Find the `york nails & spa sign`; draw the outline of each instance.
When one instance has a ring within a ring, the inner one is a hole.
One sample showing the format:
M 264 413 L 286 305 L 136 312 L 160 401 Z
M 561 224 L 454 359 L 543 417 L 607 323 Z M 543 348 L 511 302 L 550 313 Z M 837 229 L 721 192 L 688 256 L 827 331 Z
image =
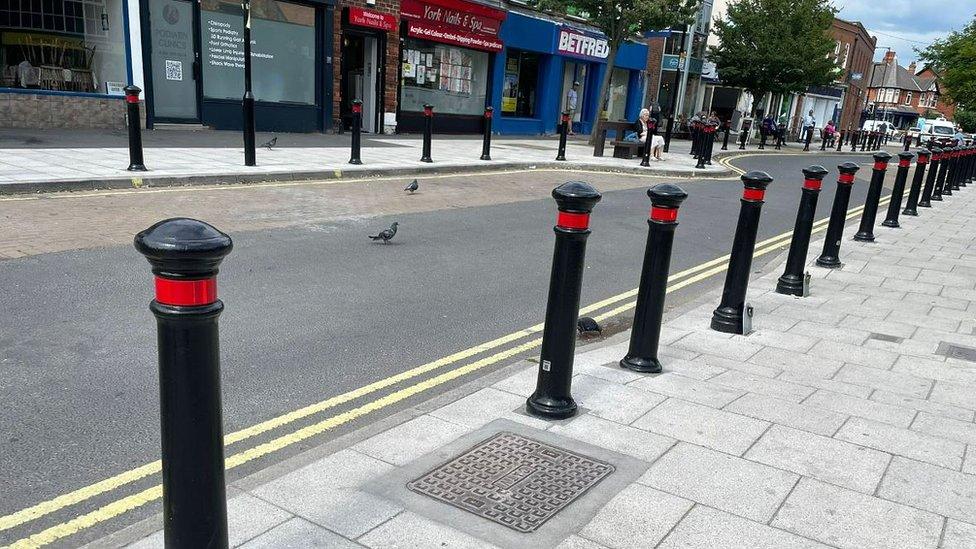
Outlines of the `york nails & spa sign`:
M 424 39 L 490 51 L 500 51 L 503 45 L 498 36 L 500 25 L 505 18 L 506 12 L 481 5 L 461 0 L 401 0 L 401 17 L 408 22 L 408 34 Z

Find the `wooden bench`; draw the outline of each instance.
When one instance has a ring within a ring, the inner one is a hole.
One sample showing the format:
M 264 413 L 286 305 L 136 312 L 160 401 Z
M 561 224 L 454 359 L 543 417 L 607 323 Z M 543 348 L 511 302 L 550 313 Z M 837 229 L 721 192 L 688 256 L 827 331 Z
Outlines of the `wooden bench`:
M 626 132 L 631 130 L 633 123 L 625 121 L 617 121 L 599 120 L 594 131 L 595 140 L 593 156 L 598 157 L 604 156 L 604 151 L 606 143 L 608 131 L 612 130 L 615 131 L 615 137 L 617 141 L 622 140 Z
M 611 143 L 614 148 L 613 153 L 613 158 L 632 159 L 636 156 L 639 156 L 639 151 L 642 148 L 640 142 L 616 140 Z

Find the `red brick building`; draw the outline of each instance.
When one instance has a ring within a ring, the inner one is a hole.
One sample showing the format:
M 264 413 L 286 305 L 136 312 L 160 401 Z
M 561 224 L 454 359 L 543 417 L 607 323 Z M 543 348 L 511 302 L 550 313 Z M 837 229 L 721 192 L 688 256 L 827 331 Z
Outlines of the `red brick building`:
M 954 114 L 954 106 L 948 104 L 942 96 L 939 88 L 938 77 L 928 65 L 916 74 L 916 63 L 911 63 L 907 68 L 899 65 L 894 51 L 888 51 L 882 62 L 874 63 L 872 76 L 867 99 L 874 109 L 874 116 L 892 123 L 896 128 L 903 129 L 914 127 L 919 118 L 942 116 L 951 121 Z
M 843 20 L 835 17 L 831 27 L 830 32 L 835 41 L 835 58 L 842 71 L 837 80 L 837 84 L 843 89 L 836 123 L 838 128 L 845 129 L 860 126 L 860 113 L 865 108 L 868 85 L 876 44 L 876 38 L 870 35 L 860 22 Z

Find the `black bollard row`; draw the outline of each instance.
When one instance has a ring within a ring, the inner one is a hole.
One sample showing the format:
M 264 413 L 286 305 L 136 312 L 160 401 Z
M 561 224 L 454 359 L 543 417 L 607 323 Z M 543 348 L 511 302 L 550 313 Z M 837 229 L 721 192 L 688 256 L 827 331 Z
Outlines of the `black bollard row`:
M 571 395 L 571 384 L 585 251 L 586 240 L 589 235 L 589 217 L 593 207 L 601 200 L 601 194 L 585 182 L 568 182 L 551 191 L 557 203 L 558 213 L 555 231 L 555 246 L 543 335 L 536 390 L 527 399 L 526 410 L 533 415 L 555 419 L 567 418 L 576 414 L 577 406 Z
M 704 169 L 706 165 L 710 165 L 715 133 L 717 126 L 714 122 L 710 122 L 704 125 L 703 129 L 700 131 L 698 161 L 695 167 L 697 169 Z
M 637 298 L 634 320 L 627 354 L 620 362 L 621 367 L 644 373 L 659 373 L 663 369 L 657 355 L 674 234 L 677 224 L 678 209 L 687 196 L 681 188 L 670 184 L 660 184 L 646 191 L 652 203 L 648 219 L 649 229 Z
M 885 220 L 882 222 L 882 226 L 893 228 L 899 227 L 898 217 L 900 212 L 903 197 L 904 189 L 907 179 L 908 173 L 914 154 L 910 152 L 898 152 L 899 161 L 891 195 L 891 199 L 889 203 Z
M 941 161 L 942 149 L 934 146 L 931 151 L 929 170 L 922 193 L 922 197 L 918 205 L 920 207 L 932 207 L 931 201 L 941 201 L 941 196 L 935 196 L 936 189 L 935 185 Z
M 361 138 L 362 116 L 362 101 L 356 98 L 352 103 L 352 124 L 351 147 L 351 157 L 349 161 L 350 164 L 358 165 L 362 164 L 361 157 Z
M 480 160 L 487 161 L 491 161 L 490 153 L 493 116 L 493 107 L 489 106 L 486 106 L 484 112 L 484 118 L 483 145 Z
M 838 183 L 833 202 L 824 241 L 823 251 L 816 261 L 817 266 L 829 268 L 836 268 L 841 266 L 839 255 L 840 247 L 852 188 L 856 173 L 860 167 L 856 164 L 849 161 L 838 166 L 839 172 Z
M 818 198 L 822 185 L 822 181 L 828 172 L 823 166 L 815 165 L 803 170 L 804 178 L 801 197 L 789 250 L 784 274 L 777 281 L 776 292 L 785 295 L 803 296 L 807 295 L 804 271 Z
M 721 303 L 713 313 L 711 321 L 711 328 L 717 331 L 736 334 L 744 334 L 745 300 L 755 247 L 761 210 L 763 204 L 765 189 L 773 180 L 767 173 L 759 171 L 752 171 L 741 176 L 744 187 L 739 216 L 733 242 Z
M 224 305 L 217 297 L 216 277 L 220 263 L 233 247 L 230 237 L 207 224 L 193 219 L 177 218 L 160 222 L 136 235 L 134 247 L 148 259 L 155 277 L 155 298 L 149 306 L 157 321 L 160 396 L 164 540 L 166 548 L 189 547 L 228 548 L 228 537 L 224 469 L 224 444 L 222 431 L 218 323 Z
M 882 151 L 873 154 L 874 162 L 871 180 L 866 198 L 858 232 L 854 235 L 853 239 L 857 241 L 871 242 L 875 240 L 873 229 L 876 218 L 878 206 L 883 187 L 883 182 L 888 164 L 891 158 L 889 153 Z
M 559 129 L 559 141 L 556 159 L 554 160 L 559 161 L 565 161 L 566 159 L 565 155 L 569 125 L 571 124 L 570 115 L 568 111 L 563 111 L 561 115 L 561 123 Z
M 951 148 L 943 148 L 939 157 L 937 175 L 931 199 L 933 201 L 943 201 L 943 195 L 948 194 L 946 191 L 945 184 L 949 161 L 949 156 L 951 152 Z M 948 193 L 952 193 L 950 189 Z
M 128 142 L 130 163 L 126 170 L 130 171 L 148 171 L 144 164 L 140 122 L 139 96 L 142 90 L 135 85 L 128 85 L 124 89 L 126 104 L 126 118 L 128 133 Z
M 423 104 L 424 120 L 424 126 L 423 143 L 422 156 L 420 160 L 422 162 L 432 163 L 433 161 L 431 157 L 431 148 L 433 117 L 433 106 L 429 104 Z
M 916 167 L 905 208 L 902 212 L 903 215 L 918 216 L 917 208 L 919 205 L 919 200 L 926 167 L 930 154 L 929 150 L 924 149 L 920 149 L 917 154 Z

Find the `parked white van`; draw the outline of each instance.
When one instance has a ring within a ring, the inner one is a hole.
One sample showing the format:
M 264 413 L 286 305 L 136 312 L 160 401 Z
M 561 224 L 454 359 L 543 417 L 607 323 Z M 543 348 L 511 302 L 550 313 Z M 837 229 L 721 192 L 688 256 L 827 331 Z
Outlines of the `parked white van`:
M 920 121 L 921 127 L 921 132 L 920 139 L 923 144 L 928 142 L 930 139 L 934 139 L 937 144 L 944 145 L 950 144 L 955 131 L 953 123 L 942 118 L 931 120 L 927 119 Z

